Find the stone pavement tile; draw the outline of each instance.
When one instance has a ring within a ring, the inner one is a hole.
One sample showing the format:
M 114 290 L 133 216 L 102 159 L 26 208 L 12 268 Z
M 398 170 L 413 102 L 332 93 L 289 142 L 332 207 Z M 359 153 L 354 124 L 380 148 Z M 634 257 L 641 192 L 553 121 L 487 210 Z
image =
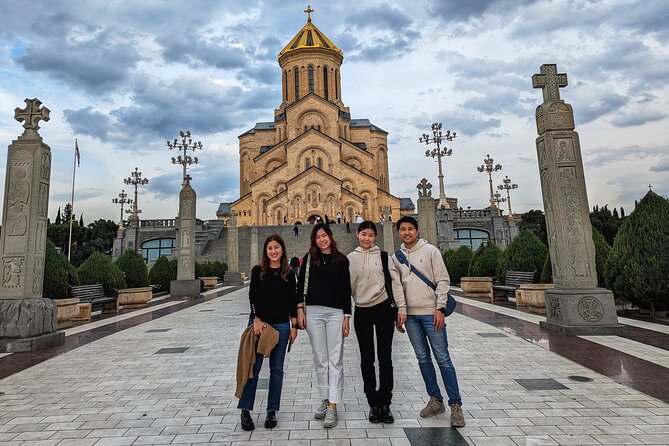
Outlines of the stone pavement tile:
M 640 428 L 639 429 L 648 434 L 657 434 L 662 433 L 669 434 L 669 425 L 641 425 L 636 427 Z M 667 443 L 669 444 L 669 440 Z
M 1 434 L 0 435 L 0 442 L 6 442 L 11 440 L 21 434 L 19 433 L 3 433 Z
M 347 439 L 328 439 L 324 440 L 311 440 L 311 446 L 351 446 L 351 440 Z
M 87 421 L 83 423 L 80 427 L 82 429 L 110 429 L 116 427 L 120 420 L 96 420 L 94 421 Z
M 351 439 L 351 446 L 392 446 L 390 438 L 383 439 L 377 438 L 367 439 Z
M 151 426 L 164 426 L 162 427 L 171 426 L 184 426 L 188 422 L 188 418 L 182 417 L 176 418 L 175 416 L 170 418 L 156 418 L 151 424 Z
M 95 444 L 95 446 L 128 446 L 133 444 L 137 437 L 106 437 L 104 438 L 100 438 Z
M 457 428 L 457 430 L 461 436 L 465 437 L 469 437 L 486 436 L 486 435 L 482 430 L 481 428 L 475 427 L 465 426 L 467 427 Z
M 482 427 L 481 429 L 486 435 L 490 437 L 499 436 L 523 436 L 523 431 L 518 427 Z
M 561 445 L 571 445 L 575 446 L 588 445 L 597 444 L 595 445 L 600 445 L 601 443 L 592 437 L 588 435 L 551 435 L 551 438 L 557 442 Z
M 107 420 L 112 416 L 109 414 L 96 413 L 98 412 L 94 413 L 78 414 L 74 420 L 72 421 L 84 421 L 82 422 L 91 421 L 105 421 Z
M 278 421 L 277 426 L 273 430 L 277 431 L 284 430 L 293 430 L 308 429 L 309 423 L 306 421 Z M 262 421 L 264 425 L 264 418 Z
M 653 424 L 664 425 L 669 424 L 669 416 L 645 416 L 647 417 L 643 417 L 643 421 L 648 424 Z
M 289 440 L 305 440 L 324 439 L 328 439 L 328 434 L 327 430 L 323 429 L 321 430 L 291 430 L 289 433 Z
M 228 441 L 237 442 L 250 441 L 251 432 L 239 431 L 234 432 L 218 433 L 214 433 L 210 441 L 213 442 Z
M 411 446 L 411 444 L 407 438 L 392 438 L 390 439 L 392 446 Z
M 56 446 L 61 440 L 54 440 L 51 439 L 47 440 L 32 440 L 24 442 L 17 443 L 13 441 L 5 444 L 0 443 L 0 446 L 15 446 L 18 444 L 24 446 Z
M 22 424 L 8 425 L 9 429 L 6 431 L 10 433 L 15 432 L 19 433 L 24 432 L 32 432 L 41 431 L 49 425 L 40 423 L 36 424 L 32 424 L 28 423 L 29 424 Z
M 492 420 L 496 426 L 515 426 L 534 425 L 529 419 L 523 417 L 517 418 L 507 417 L 509 418 L 497 418 L 493 417 Z
M 124 428 L 118 429 L 93 429 L 88 437 L 120 437 L 126 433 L 128 429 Z
M 591 436 L 601 443 L 607 445 L 613 445 L 622 444 L 626 445 L 643 444 L 641 441 L 632 436 L 628 435 L 598 435 L 594 434 Z
M 180 434 L 176 435 L 172 441 L 172 444 L 189 444 L 197 442 L 201 442 L 206 443 L 210 441 L 213 435 L 214 434 Z
M 548 435 L 532 435 L 534 436 L 516 437 L 510 437 L 518 446 L 551 446 L 559 444 Z
M 200 426 L 184 426 L 178 425 L 180 426 L 168 426 L 164 427 L 161 433 L 162 435 L 169 434 L 176 434 L 174 435 L 183 434 L 194 434 L 199 432 Z
M 644 431 L 637 427 L 636 426 L 626 425 L 619 426 L 615 425 L 597 425 L 596 427 L 604 433 L 611 435 L 633 435 L 644 434 Z M 669 444 L 669 438 L 667 443 Z
M 476 446 L 517 446 L 517 443 L 513 441 L 512 437 L 505 437 L 497 436 L 495 437 L 474 437 L 470 439 L 465 439 L 470 443 Z
M 170 444 L 176 435 L 160 435 L 158 436 L 140 436 L 134 441 L 133 446 L 140 445 L 151 445 Z
M 271 442 L 271 446 L 310 446 L 310 440 L 274 440 Z
M 403 428 L 391 428 L 385 427 L 382 429 L 367 429 L 367 436 L 370 438 L 385 438 L 394 437 L 405 438 L 406 436 Z
M 58 446 L 92 446 L 99 440 L 94 438 L 79 438 L 77 439 L 64 439 L 58 443 Z
M 570 422 L 563 417 L 530 417 L 529 420 L 535 425 L 570 425 Z
M 252 431 L 250 439 L 252 441 L 263 441 L 267 440 L 271 441 L 276 440 L 287 440 L 289 437 L 289 431 L 277 431 L 268 429 L 264 429 L 264 427 L 256 426 L 256 430 Z
M 14 441 L 20 441 L 41 440 L 45 440 L 50 438 L 54 433 L 53 431 L 40 431 L 38 432 L 23 432 L 18 435 L 11 440 Z
M 520 428 L 526 435 L 530 436 L 557 435 L 561 435 L 565 433 L 559 427 L 554 425 L 544 425 L 536 426 L 519 426 Z
M 197 417 L 192 417 L 187 420 L 186 425 L 195 425 L 216 424 L 221 424 L 223 417 L 221 416 L 209 417 L 211 416 L 199 416 Z
M 68 415 L 48 416 L 44 418 L 41 422 L 42 423 L 53 423 L 70 422 L 74 421 L 78 414 L 70 414 Z
M 646 445 L 665 445 L 669 444 L 669 435 L 663 434 L 645 434 L 643 435 L 634 435 L 634 438 L 640 441 Z
M 71 439 L 84 438 L 92 431 L 88 430 L 70 430 L 68 431 L 61 431 L 55 432 L 53 436 L 49 439 Z M 94 437 L 92 439 L 97 441 Z
M 46 417 L 18 416 L 9 420 L 6 424 L 12 424 L 16 425 L 17 424 L 38 424 L 42 422 L 42 420 Z
M 504 411 L 508 417 L 512 418 L 529 417 L 542 417 L 543 415 L 539 410 L 535 409 L 505 409 Z
M 347 439 L 358 438 L 367 438 L 367 430 L 363 428 L 359 428 L 355 429 L 348 428 L 346 429 L 331 429 L 327 430 L 327 439 L 342 439 L 349 438 Z
M 75 430 L 82 426 L 85 423 L 80 421 L 81 422 L 59 422 L 53 423 L 44 428 L 45 431 L 58 431 Z
M 160 435 L 164 428 L 160 426 L 154 427 L 132 427 L 127 429 L 123 436 L 136 436 L 134 437 L 143 436 L 147 436 Z
M 589 425 L 585 425 L 583 426 L 560 426 L 560 428 L 565 434 L 570 435 L 585 435 L 604 434 L 604 432 L 600 430 L 597 426 Z

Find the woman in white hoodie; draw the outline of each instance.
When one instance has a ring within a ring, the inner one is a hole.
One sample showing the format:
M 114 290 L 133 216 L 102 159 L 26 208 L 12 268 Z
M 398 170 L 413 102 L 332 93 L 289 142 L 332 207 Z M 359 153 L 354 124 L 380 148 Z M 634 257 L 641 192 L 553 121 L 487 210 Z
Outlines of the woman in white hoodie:
M 382 251 L 374 244 L 377 231 L 376 225 L 367 219 L 359 224 L 357 231 L 359 247 L 348 255 L 352 296 L 355 302 L 354 325 L 361 356 L 361 369 L 364 385 L 364 390 L 370 407 L 369 421 L 373 423 L 394 423 L 394 418 L 390 410 L 393 386 L 392 345 L 393 333 L 396 323 L 400 328 L 406 319 L 406 306 L 399 274 L 392 260 L 388 261 L 388 253 Z M 377 390 L 375 363 L 376 354 L 379 362 L 379 385 Z M 390 296 L 385 278 L 389 279 Z M 374 333 L 377 341 L 375 356 Z M 384 262 L 387 266 L 384 273 Z

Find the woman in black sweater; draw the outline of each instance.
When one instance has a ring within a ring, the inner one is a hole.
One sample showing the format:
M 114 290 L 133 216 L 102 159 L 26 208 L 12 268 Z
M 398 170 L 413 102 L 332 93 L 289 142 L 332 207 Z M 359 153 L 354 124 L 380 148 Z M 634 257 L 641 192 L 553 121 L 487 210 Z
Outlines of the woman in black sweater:
M 289 268 L 284 241 L 279 235 L 274 234 L 265 239 L 261 263 L 252 268 L 249 296 L 251 311 L 249 325 L 253 325 L 254 334 L 259 335 L 269 324 L 279 332 L 279 340 L 269 356 L 270 374 L 265 428 L 274 428 L 277 424 L 275 411 L 279 411 L 283 379 L 283 368 L 288 342 L 293 343 L 297 336 L 297 305 L 303 301 L 296 295 L 296 279 L 293 271 Z M 256 354 L 253 377 L 247 381 L 237 407 L 242 410 L 241 422 L 243 430 L 254 430 L 254 424 L 250 414 L 253 409 L 259 373 L 263 362 L 263 354 Z
M 339 252 L 331 230 L 327 224 L 319 223 L 313 227 L 309 253 L 304 257 L 300 271 L 297 289 L 299 294 L 304 296 L 306 308 L 298 304 L 298 321 L 301 327 L 306 329 L 311 343 L 318 386 L 322 403 L 315 414 L 315 419 L 324 419 L 324 427 L 331 428 L 337 424 L 337 404 L 341 401 L 343 393 L 343 362 L 344 340 L 349 334 L 349 322 L 351 314 L 351 291 L 348 258 Z

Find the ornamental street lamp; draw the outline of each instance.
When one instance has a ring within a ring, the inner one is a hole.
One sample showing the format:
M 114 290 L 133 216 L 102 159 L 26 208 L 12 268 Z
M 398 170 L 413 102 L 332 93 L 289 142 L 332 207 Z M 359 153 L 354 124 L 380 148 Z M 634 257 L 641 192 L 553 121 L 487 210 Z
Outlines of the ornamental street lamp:
M 193 164 L 197 164 L 199 161 L 197 157 L 188 155 L 188 151 L 192 150 L 194 154 L 196 150 L 202 150 L 203 147 L 201 141 L 193 142 L 190 130 L 184 131 L 180 131 L 181 142 L 176 138 L 172 141 L 167 141 L 167 145 L 170 150 L 175 149 L 179 152 L 183 151 L 183 157 L 180 153 L 177 157 L 171 157 L 171 162 L 174 164 L 180 164 L 183 168 L 183 180 L 182 184 L 188 184 L 192 178 L 187 173 L 187 167 Z
M 490 198 L 491 208 L 497 208 L 497 206 L 494 197 L 493 186 L 492 173 L 498 171 L 502 169 L 502 165 L 498 163 L 499 164 L 494 164 L 494 159 L 490 158 L 489 153 L 486 158 L 482 161 L 485 163 L 476 169 L 482 173 L 487 173 L 489 176 L 489 180 Z
M 492 202 L 496 205 L 500 203 L 506 202 L 507 200 L 506 198 L 502 197 L 500 193 L 499 192 L 495 192 L 493 196 L 493 198 Z
M 426 157 L 437 158 L 439 173 L 438 177 L 440 190 L 438 207 L 442 208 L 449 208 L 444 189 L 442 166 L 441 157 L 452 156 L 452 149 L 442 148 L 441 145 L 443 141 L 451 142 L 456 136 L 456 132 L 451 133 L 450 130 L 446 130 L 445 134 L 442 133 L 442 123 L 433 123 L 431 127 L 433 135 L 432 137 L 425 133 L 419 138 L 419 142 L 424 143 L 429 146 L 430 144 L 434 144 L 437 146 L 431 150 L 429 148 L 425 153 Z
M 506 178 L 502 180 L 503 184 L 496 186 L 499 191 L 506 190 L 507 196 L 506 200 L 508 205 L 508 215 L 512 217 L 512 209 L 510 195 L 510 190 L 517 189 L 519 185 L 511 183 L 511 179 L 507 176 L 504 177 Z
M 118 194 L 118 198 L 114 198 L 112 199 L 112 203 L 116 204 L 120 204 L 120 219 L 119 226 L 123 227 L 124 216 L 123 218 L 124 210 L 124 205 L 127 204 L 129 205 L 133 203 L 133 199 L 127 199 L 128 195 L 123 189 L 122 192 Z
M 142 172 L 138 171 L 138 167 L 135 167 L 135 171 L 131 172 L 131 176 L 126 178 L 123 180 L 124 184 L 134 186 L 134 199 L 132 203 L 132 210 L 129 209 L 125 211 L 132 214 L 130 218 L 131 221 L 138 221 L 141 211 L 138 207 L 138 185 L 144 185 L 149 183 L 149 179 L 146 178 L 142 178 Z

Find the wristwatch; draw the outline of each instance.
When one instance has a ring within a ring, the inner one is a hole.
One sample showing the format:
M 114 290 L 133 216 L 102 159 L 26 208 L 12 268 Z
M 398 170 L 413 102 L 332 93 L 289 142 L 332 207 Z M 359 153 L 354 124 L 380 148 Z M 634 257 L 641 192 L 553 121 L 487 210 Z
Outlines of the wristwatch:
M 293 323 L 292 326 L 293 329 L 298 329 L 299 327 L 300 326 L 296 323 Z
M 446 308 L 444 307 L 436 309 L 441 312 L 445 315 L 446 311 Z

